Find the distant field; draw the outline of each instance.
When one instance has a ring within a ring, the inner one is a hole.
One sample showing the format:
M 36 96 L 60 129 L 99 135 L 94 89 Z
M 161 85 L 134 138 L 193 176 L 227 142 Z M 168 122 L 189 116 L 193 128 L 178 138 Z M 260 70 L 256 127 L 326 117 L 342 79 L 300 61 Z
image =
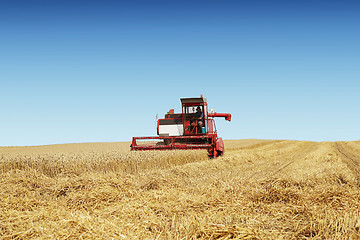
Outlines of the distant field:
M 129 152 L 129 143 L 93 143 L 22 147 L 0 147 L 0 239 L 189 239 L 360 239 L 360 142 L 314 142 L 279 140 L 252 140 L 225 140 L 226 156 L 209 160 L 205 151 L 169 151 Z

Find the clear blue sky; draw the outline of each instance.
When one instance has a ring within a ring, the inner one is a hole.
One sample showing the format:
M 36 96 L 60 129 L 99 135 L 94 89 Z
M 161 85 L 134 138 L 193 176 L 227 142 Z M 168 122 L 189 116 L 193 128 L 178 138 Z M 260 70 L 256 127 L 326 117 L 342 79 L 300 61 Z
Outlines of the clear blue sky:
M 111 1 L 55 1 L 36 1 L 2 0 L 0 7 L 0 146 L 53 144 L 58 143 L 116 141 L 130 141 L 132 136 L 156 136 L 155 115 L 163 116 L 171 107 L 180 112 L 180 98 L 204 95 L 208 100 L 209 106 L 220 112 L 230 112 L 234 118 L 231 123 L 216 119 L 219 135 L 226 139 L 260 138 L 265 139 L 285 139 L 327 141 L 360 139 L 360 3 L 353 1 L 154 1 L 147 0 Z

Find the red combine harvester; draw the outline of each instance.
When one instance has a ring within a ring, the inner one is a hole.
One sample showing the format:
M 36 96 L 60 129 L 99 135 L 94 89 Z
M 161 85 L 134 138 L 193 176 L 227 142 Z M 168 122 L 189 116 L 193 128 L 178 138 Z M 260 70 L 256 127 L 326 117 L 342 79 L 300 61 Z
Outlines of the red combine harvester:
M 174 113 L 174 109 L 172 109 L 166 114 L 164 119 L 158 119 L 157 124 L 157 132 L 158 136 L 154 137 L 133 137 L 131 146 L 131 150 L 160 150 L 183 149 L 207 149 L 210 158 L 215 158 L 224 154 L 224 146 L 222 138 L 218 137 L 214 119 L 214 117 L 224 117 L 226 121 L 231 121 L 231 114 L 227 113 L 216 113 L 212 110 L 209 114 L 208 109 L 207 100 L 202 96 L 199 98 L 181 98 L 182 108 L 182 113 Z

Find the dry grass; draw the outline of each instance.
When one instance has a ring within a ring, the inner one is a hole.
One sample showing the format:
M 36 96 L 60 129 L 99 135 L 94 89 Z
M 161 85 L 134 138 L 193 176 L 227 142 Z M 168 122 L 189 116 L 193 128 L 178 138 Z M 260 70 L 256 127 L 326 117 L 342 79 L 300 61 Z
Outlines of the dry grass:
M 1 187 L 0 192 L 0 239 L 205 239 L 360 239 L 360 150 L 358 142 L 312 142 L 257 140 L 236 140 L 225 142 L 226 156 L 209 161 L 205 151 L 179 151 L 129 152 L 129 143 L 97 143 L 58 145 L 35 147 L 12 147 L 0 148 Z

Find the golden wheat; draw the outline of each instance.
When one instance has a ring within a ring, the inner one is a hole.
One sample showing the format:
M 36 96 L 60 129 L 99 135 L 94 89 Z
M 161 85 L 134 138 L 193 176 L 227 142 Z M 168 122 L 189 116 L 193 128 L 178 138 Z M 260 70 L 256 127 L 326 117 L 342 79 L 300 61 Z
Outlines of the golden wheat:
M 32 147 L 0 147 L 1 186 L 0 193 L 0 239 L 209 239 L 360 239 L 360 194 L 359 171 L 360 157 L 359 142 L 316 142 L 253 140 L 225 141 L 226 155 L 220 158 L 209 160 L 205 151 L 173 151 L 129 152 L 129 143 L 102 143 L 72 144 Z

